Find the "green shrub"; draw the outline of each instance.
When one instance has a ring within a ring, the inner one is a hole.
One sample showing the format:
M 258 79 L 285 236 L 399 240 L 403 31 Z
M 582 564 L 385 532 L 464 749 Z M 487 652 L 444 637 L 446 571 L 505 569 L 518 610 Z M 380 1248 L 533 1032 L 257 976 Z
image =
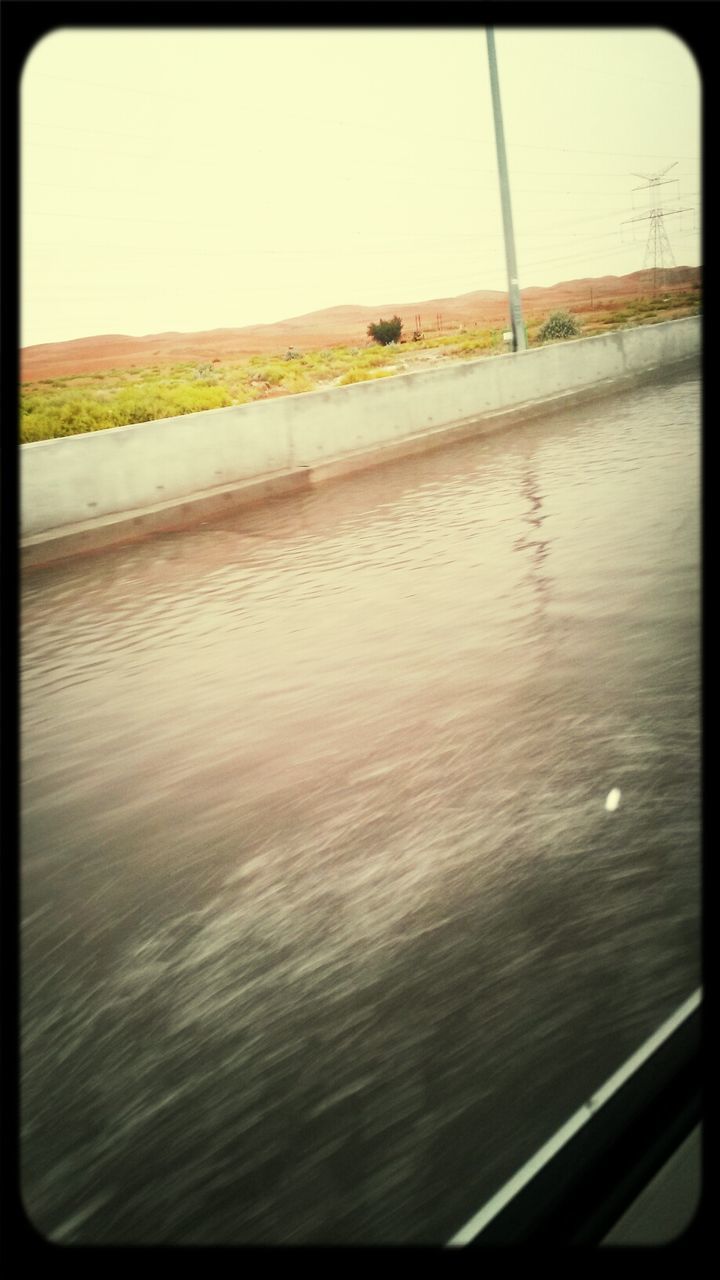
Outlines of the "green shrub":
M 48 397 L 45 404 L 39 403 L 39 397 L 23 399 L 21 406 L 20 438 L 23 443 L 89 432 L 114 425 L 111 412 L 107 406 L 76 396 L 60 396 Z
M 181 386 L 175 389 L 173 396 L 169 398 L 167 407 L 160 417 L 178 415 L 229 406 L 232 402 L 232 398 L 227 388 L 223 385 L 213 386 L 202 384 L 193 386 Z
M 194 380 L 201 381 L 206 384 L 216 385 L 219 381 L 218 374 L 210 363 L 204 363 L 197 366 L 193 375 Z
M 348 385 L 367 380 L 374 380 L 383 377 L 392 376 L 393 370 L 385 369 L 371 369 L 360 367 L 356 367 L 349 370 L 339 379 L 339 385 Z
M 358 356 L 354 356 L 349 352 L 345 352 L 343 364 L 346 367 L 356 367 L 373 368 L 382 367 L 392 358 L 390 353 L 374 348 L 369 348 L 362 352 Z
M 289 371 L 286 364 L 275 361 L 261 365 L 254 370 L 254 378 L 268 383 L 272 386 L 277 386 L 284 382 L 289 375 Z
M 392 320 L 386 321 L 380 319 L 379 323 L 369 325 L 367 331 L 368 335 L 376 342 L 381 345 L 386 345 L 400 340 L 403 324 L 402 320 L 396 315 Z
M 490 350 L 498 344 L 499 335 L 497 331 L 485 330 L 466 337 L 459 344 L 457 349 L 460 354 L 473 354 L 471 353 Z
M 538 332 L 539 341 L 576 337 L 580 335 L 580 329 L 574 318 L 568 312 L 558 311 L 552 314 Z

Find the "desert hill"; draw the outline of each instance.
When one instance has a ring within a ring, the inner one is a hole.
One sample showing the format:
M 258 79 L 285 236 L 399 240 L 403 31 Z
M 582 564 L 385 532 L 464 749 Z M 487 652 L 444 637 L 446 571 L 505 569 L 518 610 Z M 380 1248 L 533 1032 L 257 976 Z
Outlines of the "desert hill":
M 397 314 L 404 320 L 404 330 L 410 337 L 418 314 L 426 336 L 435 331 L 446 331 L 461 326 L 506 326 L 508 322 L 508 295 L 502 291 L 480 290 L 454 297 L 437 298 L 413 303 L 386 302 L 373 307 L 345 304 L 267 324 L 234 328 L 221 328 L 195 333 L 168 332 L 140 336 L 109 334 L 25 347 L 20 352 L 22 382 L 114 369 L 188 361 L 221 361 L 260 353 L 281 352 L 291 344 L 313 350 L 342 343 L 365 345 L 368 323 Z M 652 295 L 653 271 L 640 271 L 625 275 L 565 281 L 550 287 L 529 287 L 521 292 L 526 319 L 562 307 L 578 311 L 606 309 L 632 298 Z M 664 272 L 663 292 L 669 292 L 701 284 L 701 267 L 678 267 Z

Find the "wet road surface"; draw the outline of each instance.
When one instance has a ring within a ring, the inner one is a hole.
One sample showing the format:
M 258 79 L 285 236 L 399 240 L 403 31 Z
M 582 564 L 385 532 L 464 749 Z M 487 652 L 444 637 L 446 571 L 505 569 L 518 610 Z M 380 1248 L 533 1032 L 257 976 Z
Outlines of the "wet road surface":
M 628 392 L 193 529 L 24 575 L 21 612 L 22 1140 L 24 1204 L 38 1230 L 56 1241 L 92 1243 L 443 1243 L 699 983 L 699 378 L 688 373 Z M 604 808 L 611 787 L 622 791 L 616 812 Z

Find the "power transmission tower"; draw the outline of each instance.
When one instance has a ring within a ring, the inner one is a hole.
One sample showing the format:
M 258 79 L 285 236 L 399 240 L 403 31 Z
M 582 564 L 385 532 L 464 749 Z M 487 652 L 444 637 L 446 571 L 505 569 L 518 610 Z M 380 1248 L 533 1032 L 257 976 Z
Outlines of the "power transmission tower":
M 657 192 L 658 187 L 672 183 L 675 179 L 666 179 L 665 174 L 678 163 L 674 162 L 663 170 L 653 174 L 633 173 L 644 180 L 646 185 L 632 189 L 636 191 L 648 190 L 651 194 L 648 213 L 632 219 L 625 220 L 625 224 L 648 220 L 650 224 L 644 260 L 644 270 L 652 263 L 653 271 L 653 293 L 657 293 L 658 275 L 658 267 L 664 277 L 665 268 L 676 266 L 664 222 L 664 217 L 687 211 L 686 208 L 667 209 L 660 204 Z

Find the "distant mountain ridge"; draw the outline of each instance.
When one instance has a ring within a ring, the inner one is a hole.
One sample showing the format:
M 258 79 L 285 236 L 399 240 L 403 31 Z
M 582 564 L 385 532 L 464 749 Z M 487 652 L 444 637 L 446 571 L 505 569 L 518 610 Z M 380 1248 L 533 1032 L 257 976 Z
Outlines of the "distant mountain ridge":
M 412 331 L 418 314 L 425 332 L 467 325 L 498 325 L 508 323 L 508 294 L 495 290 L 479 290 L 452 297 L 443 297 L 409 303 L 390 302 L 373 306 L 342 304 L 275 322 L 235 328 L 225 327 L 193 333 L 174 331 L 139 336 L 120 334 L 95 335 L 56 343 L 39 344 L 21 349 L 21 375 L 23 382 L 126 367 L 202 359 L 218 360 L 276 351 L 300 341 L 310 349 L 342 343 L 363 344 L 367 341 L 367 326 L 374 321 L 397 314 L 403 319 L 406 333 Z M 643 270 L 626 275 L 571 280 L 548 287 L 529 287 L 521 291 L 521 298 L 535 310 L 563 305 L 587 306 L 647 294 L 653 283 L 653 271 Z M 666 270 L 664 288 L 673 289 L 701 282 L 702 267 L 680 267 Z

